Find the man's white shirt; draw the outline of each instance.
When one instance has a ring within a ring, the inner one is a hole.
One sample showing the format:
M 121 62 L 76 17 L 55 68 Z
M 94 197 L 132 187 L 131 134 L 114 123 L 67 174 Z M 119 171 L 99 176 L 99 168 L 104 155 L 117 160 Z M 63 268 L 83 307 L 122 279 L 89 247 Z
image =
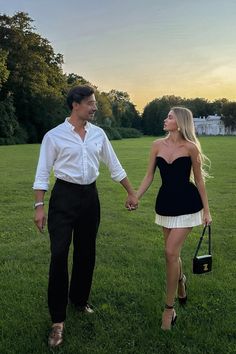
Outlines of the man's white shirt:
M 83 141 L 78 133 L 75 132 L 73 125 L 69 123 L 68 118 L 66 118 L 65 122 L 52 129 L 46 133 L 41 144 L 40 153 L 33 189 L 38 190 L 48 190 L 49 186 L 49 178 L 51 170 L 53 167 L 55 177 L 72 183 L 84 185 L 93 183 L 99 175 L 99 169 L 100 161 L 104 162 L 107 166 L 111 174 L 111 178 L 115 181 L 119 182 L 127 176 L 125 171 L 122 167 L 106 135 L 102 129 L 88 122 L 85 126 L 86 133 Z

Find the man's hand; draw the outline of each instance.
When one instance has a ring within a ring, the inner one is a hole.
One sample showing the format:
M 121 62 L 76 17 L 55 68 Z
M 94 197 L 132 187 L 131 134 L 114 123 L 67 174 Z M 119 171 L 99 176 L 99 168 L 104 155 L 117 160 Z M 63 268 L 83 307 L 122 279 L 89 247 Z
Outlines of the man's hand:
M 47 218 L 46 217 L 43 206 L 38 206 L 35 211 L 35 213 L 34 222 L 41 233 L 43 232 L 45 227 Z
M 137 197 L 136 194 L 128 194 L 128 195 L 127 199 L 125 203 L 125 207 L 130 211 L 135 210 L 138 208 L 138 202 L 139 202 Z

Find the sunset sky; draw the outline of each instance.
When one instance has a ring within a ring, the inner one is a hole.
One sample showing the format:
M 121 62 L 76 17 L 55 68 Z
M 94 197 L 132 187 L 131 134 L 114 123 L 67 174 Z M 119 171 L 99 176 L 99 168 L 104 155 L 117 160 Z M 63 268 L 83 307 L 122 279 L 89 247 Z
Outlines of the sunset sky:
M 106 0 L 0 0 L 0 12 L 11 16 L 18 11 L 28 12 L 34 23 L 37 32 L 50 41 L 56 53 L 61 53 L 64 57 L 63 71 L 67 73 L 75 73 L 82 76 L 103 91 L 107 92 L 114 89 L 128 92 L 137 109 L 141 111 L 147 103 L 155 98 L 165 95 L 175 95 L 183 97 L 202 97 L 211 100 L 224 97 L 236 101 L 236 0 L 122 0 L 118 1 Z

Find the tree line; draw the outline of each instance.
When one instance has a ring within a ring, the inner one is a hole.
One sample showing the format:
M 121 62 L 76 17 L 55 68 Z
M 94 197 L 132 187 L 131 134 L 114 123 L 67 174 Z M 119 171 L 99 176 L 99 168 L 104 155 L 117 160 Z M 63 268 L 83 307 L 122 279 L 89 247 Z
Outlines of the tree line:
M 179 104 L 189 107 L 197 117 L 214 113 L 221 114 L 227 126 L 236 127 L 236 102 L 229 102 L 226 98 L 212 102 L 200 98 L 189 100 L 174 96 L 166 96 L 158 98 L 147 104 L 142 115 L 137 110 L 135 106 L 131 101 L 128 93 L 114 89 L 107 93 L 101 91 L 80 75 L 74 73 L 64 74 L 62 68 L 64 58 L 61 54 L 55 53 L 49 41 L 38 34 L 35 30 L 32 20 L 26 12 L 18 12 L 11 17 L 0 13 L 0 144 L 35 143 L 40 142 L 45 132 L 63 121 L 69 113 L 65 100 L 68 90 L 76 85 L 89 84 L 95 87 L 98 106 L 95 123 L 104 128 L 108 134 L 110 138 L 116 138 L 134 136 L 139 136 L 138 131 L 150 135 L 158 135 L 163 133 L 162 129 L 163 121 L 170 107 Z
M 147 104 L 142 115 L 142 129 L 145 134 L 150 135 L 160 135 L 163 130 L 163 121 L 171 107 L 178 106 L 183 106 L 189 108 L 193 113 L 194 117 L 205 117 L 216 114 L 222 117 L 222 121 L 223 120 L 226 127 L 236 128 L 236 102 L 231 102 L 225 98 L 215 100 L 211 102 L 206 99 L 202 98 L 187 99 L 171 95 L 169 96 L 164 96 L 161 98 L 157 98 Z

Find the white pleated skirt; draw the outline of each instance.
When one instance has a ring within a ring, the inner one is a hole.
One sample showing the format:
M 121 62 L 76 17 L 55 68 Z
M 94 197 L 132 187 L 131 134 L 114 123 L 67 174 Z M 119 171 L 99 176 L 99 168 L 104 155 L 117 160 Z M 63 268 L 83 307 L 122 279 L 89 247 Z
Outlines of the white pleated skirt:
M 158 214 L 156 214 L 155 223 L 164 227 L 169 228 L 180 228 L 191 227 L 201 225 L 203 224 L 203 220 L 202 215 L 203 215 L 202 210 L 201 211 L 191 214 L 182 215 L 178 216 L 162 216 Z

